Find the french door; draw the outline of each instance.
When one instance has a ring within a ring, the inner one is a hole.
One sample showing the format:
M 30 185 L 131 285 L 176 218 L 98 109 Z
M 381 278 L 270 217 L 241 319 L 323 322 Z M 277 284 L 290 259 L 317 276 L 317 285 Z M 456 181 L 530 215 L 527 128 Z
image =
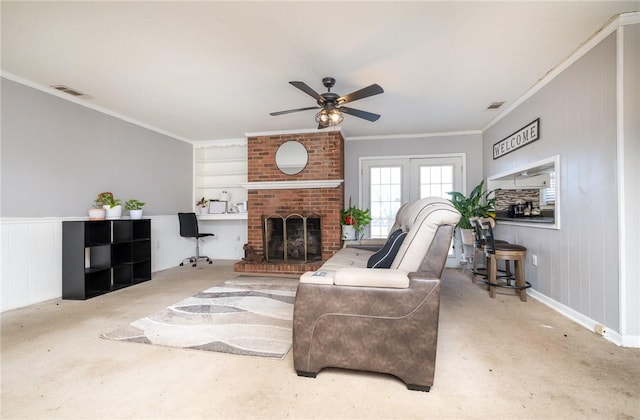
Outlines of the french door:
M 450 199 L 449 191 L 464 191 L 464 170 L 465 156 L 461 154 L 413 157 L 362 159 L 362 205 L 371 211 L 372 220 L 364 235 L 373 238 L 385 238 L 394 222 L 396 212 L 403 203 L 416 201 L 426 197 L 435 196 Z M 455 259 L 457 252 L 450 251 L 450 258 Z

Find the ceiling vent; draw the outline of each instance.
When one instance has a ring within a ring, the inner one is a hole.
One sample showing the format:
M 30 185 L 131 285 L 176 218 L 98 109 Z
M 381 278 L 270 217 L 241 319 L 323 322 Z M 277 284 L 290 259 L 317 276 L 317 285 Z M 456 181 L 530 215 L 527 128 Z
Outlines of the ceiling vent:
M 62 92 L 69 94 L 75 97 L 89 99 L 93 99 L 93 97 L 68 87 L 64 85 L 52 85 L 51 87 Z
M 488 110 L 492 110 L 500 108 L 505 102 L 503 101 L 499 102 L 494 102 L 490 104 L 487 108 Z

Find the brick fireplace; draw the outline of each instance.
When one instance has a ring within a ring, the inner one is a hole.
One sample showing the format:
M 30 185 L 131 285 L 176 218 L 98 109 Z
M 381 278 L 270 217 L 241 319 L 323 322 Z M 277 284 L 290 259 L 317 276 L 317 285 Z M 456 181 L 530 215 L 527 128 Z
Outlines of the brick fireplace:
M 291 214 L 313 214 L 321 217 L 322 259 L 318 261 L 296 263 L 275 261 L 267 263 L 250 263 L 242 261 L 235 264 L 235 271 L 257 273 L 299 274 L 316 269 L 342 246 L 340 220 L 340 211 L 343 206 L 344 190 L 344 139 L 339 131 L 315 131 L 308 133 L 255 135 L 248 138 L 248 244 L 264 256 L 263 233 L 263 218 L 275 214 L 285 217 Z M 308 164 L 299 174 L 287 175 L 278 169 L 275 162 L 275 156 L 279 146 L 288 141 L 296 141 L 304 145 L 308 153 Z

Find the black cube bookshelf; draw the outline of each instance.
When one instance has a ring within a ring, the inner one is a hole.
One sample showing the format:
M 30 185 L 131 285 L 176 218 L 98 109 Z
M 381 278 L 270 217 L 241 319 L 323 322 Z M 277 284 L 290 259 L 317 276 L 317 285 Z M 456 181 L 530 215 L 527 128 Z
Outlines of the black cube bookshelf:
M 151 279 L 151 231 L 149 219 L 133 220 L 119 220 L 89 221 L 63 221 L 63 262 L 62 267 L 63 299 L 74 299 L 83 300 L 146 281 Z

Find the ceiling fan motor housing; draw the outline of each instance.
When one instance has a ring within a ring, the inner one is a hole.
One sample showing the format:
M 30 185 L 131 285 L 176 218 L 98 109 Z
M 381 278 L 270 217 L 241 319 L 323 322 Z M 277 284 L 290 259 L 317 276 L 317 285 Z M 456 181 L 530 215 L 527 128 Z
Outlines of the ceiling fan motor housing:
M 331 77 L 324 77 L 322 80 L 323 85 L 328 89 L 330 90 L 335 84 L 335 78 Z

